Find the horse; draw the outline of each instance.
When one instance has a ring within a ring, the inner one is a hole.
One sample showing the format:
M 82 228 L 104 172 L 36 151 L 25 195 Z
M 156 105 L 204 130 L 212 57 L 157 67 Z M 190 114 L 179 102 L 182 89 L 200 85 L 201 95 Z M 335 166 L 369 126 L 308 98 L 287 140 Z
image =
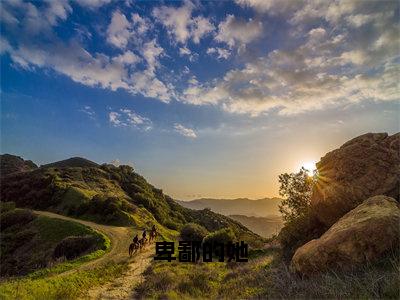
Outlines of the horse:
M 142 249 L 145 245 L 147 241 L 147 238 L 144 237 L 138 241 L 139 245 L 139 249 Z
M 149 242 L 153 241 L 153 239 L 154 241 L 157 235 L 157 231 L 156 230 L 152 230 L 150 233 L 149 238 Z
M 137 243 L 131 243 L 129 247 L 129 254 L 130 258 L 138 249 L 139 251 L 140 246 L 139 242 L 135 242 Z

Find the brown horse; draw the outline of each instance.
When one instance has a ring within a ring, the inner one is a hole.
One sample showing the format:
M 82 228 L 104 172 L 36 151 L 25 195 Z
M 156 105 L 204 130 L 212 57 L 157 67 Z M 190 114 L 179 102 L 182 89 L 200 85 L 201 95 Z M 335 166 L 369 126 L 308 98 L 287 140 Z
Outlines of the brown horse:
M 139 249 L 142 249 L 144 246 L 145 248 L 145 246 L 147 242 L 147 238 L 143 237 L 145 238 L 143 238 L 138 241 L 139 245 Z
M 156 230 L 152 230 L 150 233 L 149 238 L 149 243 L 150 243 L 154 240 L 155 240 L 157 235 L 157 231 Z
M 139 242 L 135 242 L 137 243 L 131 243 L 129 247 L 129 256 L 131 257 L 136 251 L 140 249 L 140 245 Z

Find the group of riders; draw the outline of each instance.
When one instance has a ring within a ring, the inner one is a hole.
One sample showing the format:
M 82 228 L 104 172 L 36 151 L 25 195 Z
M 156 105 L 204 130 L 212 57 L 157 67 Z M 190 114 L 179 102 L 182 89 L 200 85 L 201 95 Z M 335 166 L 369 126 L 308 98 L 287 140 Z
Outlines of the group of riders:
M 129 255 L 132 256 L 136 251 L 140 250 L 148 243 L 150 243 L 155 240 L 155 239 L 157 235 L 157 230 L 155 225 L 153 225 L 148 238 L 147 237 L 147 233 L 146 229 L 144 229 L 142 234 L 142 238 L 139 239 L 139 238 L 138 234 L 136 234 L 132 241 L 132 242 L 129 247 Z

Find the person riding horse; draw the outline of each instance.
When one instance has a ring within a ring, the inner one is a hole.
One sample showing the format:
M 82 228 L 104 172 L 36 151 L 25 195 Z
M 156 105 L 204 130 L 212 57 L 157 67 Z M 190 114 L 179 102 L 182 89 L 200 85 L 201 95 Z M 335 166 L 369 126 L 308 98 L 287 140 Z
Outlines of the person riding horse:
M 135 245 L 139 240 L 138 235 L 136 233 L 136 235 L 133 239 L 132 241 Z
M 150 233 L 150 236 L 149 240 L 150 242 L 156 238 L 157 232 L 156 227 L 157 226 L 153 225 Z

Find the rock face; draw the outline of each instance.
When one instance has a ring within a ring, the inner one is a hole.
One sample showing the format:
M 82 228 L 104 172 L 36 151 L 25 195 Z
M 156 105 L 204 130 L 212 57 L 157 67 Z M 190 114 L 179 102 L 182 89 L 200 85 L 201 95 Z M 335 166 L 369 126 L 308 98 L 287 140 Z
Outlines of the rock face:
M 399 248 L 400 230 L 400 212 L 399 203 L 394 199 L 386 196 L 379 195 L 370 198 L 345 215 L 318 239 L 312 240 L 296 250 L 291 263 L 292 270 L 304 275 L 311 275 L 318 272 L 339 268 L 344 269 L 367 262 L 371 262 L 379 258 L 388 251 Z
M 340 148 L 326 154 L 317 165 L 319 176 L 318 184 L 313 192 L 311 203 L 313 209 L 322 223 L 329 227 L 333 224 L 346 213 L 360 204 L 363 200 L 376 195 L 384 195 L 392 197 L 399 201 L 400 157 L 400 133 L 390 136 L 386 133 L 368 133 L 355 138 L 342 145 Z

